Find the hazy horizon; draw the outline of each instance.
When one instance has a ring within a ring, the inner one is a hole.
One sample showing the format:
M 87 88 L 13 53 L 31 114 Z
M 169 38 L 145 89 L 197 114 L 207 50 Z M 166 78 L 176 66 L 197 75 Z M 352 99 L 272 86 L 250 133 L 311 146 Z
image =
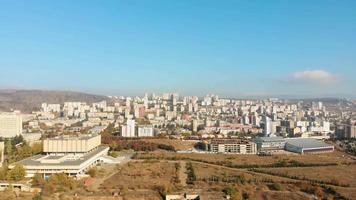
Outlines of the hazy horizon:
M 180 93 L 176 91 L 167 91 L 161 92 L 147 91 L 143 93 L 139 93 L 128 95 L 130 94 L 110 93 L 97 93 L 89 91 L 72 90 L 50 89 L 41 89 L 31 88 L 33 89 L 25 88 L 1 88 L 0 86 L 0 91 L 10 91 L 8 92 L 15 91 L 46 91 L 50 92 L 53 91 L 58 92 L 56 91 L 63 92 L 72 92 L 83 93 L 92 95 L 107 96 L 113 96 L 120 97 L 118 96 L 128 97 L 143 96 L 146 94 L 152 95 L 151 94 L 161 95 L 164 93 L 172 93 L 177 92 L 181 96 L 197 96 L 201 98 L 207 95 L 217 95 L 221 98 L 238 99 L 261 99 L 276 98 L 289 100 L 288 99 L 294 100 L 297 99 L 307 99 L 330 98 L 347 99 L 356 100 L 356 97 L 343 94 L 336 95 L 330 94 L 314 95 L 296 94 L 294 95 L 278 94 L 253 95 L 243 94 L 236 96 L 229 96 L 219 95 L 219 93 L 209 93 L 200 95 L 194 94 Z

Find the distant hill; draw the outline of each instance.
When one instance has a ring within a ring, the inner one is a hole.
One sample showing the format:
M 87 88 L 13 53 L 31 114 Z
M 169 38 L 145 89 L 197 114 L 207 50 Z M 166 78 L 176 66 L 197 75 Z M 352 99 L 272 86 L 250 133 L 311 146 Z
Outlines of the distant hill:
M 57 91 L 35 90 L 0 90 L 0 111 L 10 111 L 11 109 L 15 110 L 19 110 L 23 112 L 30 112 L 34 110 L 40 110 L 41 103 L 45 102 L 50 103 L 58 103 L 62 104 L 67 101 L 80 101 L 90 103 L 96 102 L 104 100 L 109 100 L 109 98 L 105 96 L 89 94 L 79 92 L 63 91 Z

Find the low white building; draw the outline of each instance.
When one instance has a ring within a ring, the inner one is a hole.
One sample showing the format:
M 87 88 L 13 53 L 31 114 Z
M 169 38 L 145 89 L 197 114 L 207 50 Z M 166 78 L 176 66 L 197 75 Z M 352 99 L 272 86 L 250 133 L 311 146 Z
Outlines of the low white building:
M 26 170 L 26 177 L 33 177 L 36 173 L 43 174 L 44 178 L 56 173 L 64 173 L 70 176 L 80 177 L 85 174 L 85 172 L 98 163 L 104 161 L 110 147 L 100 146 L 101 142 L 101 135 L 82 135 L 80 136 L 61 136 L 43 141 L 43 154 L 33 156 L 20 161 L 9 166 L 10 170 L 17 164 L 23 165 Z
M 322 141 L 316 139 L 308 138 L 290 138 L 286 139 L 285 149 L 288 151 L 294 152 L 302 154 L 309 154 L 322 153 L 333 152 L 334 150 L 334 146 L 329 144 L 327 144 Z
M 285 145 L 285 139 L 281 137 L 259 137 L 254 140 L 257 145 L 257 149 L 261 151 L 271 151 L 280 150 L 284 149 Z
M 233 139 L 215 139 L 210 141 L 210 142 L 206 144 L 206 150 L 211 152 L 214 153 L 224 153 L 243 154 L 256 154 L 257 152 L 257 148 L 256 143 L 247 140 Z
M 154 131 L 153 126 L 147 125 L 143 126 L 139 126 L 137 130 L 137 133 L 138 137 L 153 137 L 154 135 Z

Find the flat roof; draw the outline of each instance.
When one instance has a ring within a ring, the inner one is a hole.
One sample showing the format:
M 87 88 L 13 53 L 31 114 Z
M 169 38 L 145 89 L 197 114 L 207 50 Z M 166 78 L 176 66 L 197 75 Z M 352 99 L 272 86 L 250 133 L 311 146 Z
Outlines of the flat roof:
M 304 148 L 314 148 L 329 147 L 334 145 L 331 145 L 319 140 L 311 138 L 287 138 L 286 141 L 286 143 L 297 147 Z
M 53 138 L 48 138 L 45 140 L 76 140 L 74 139 L 80 140 L 84 140 L 96 137 L 97 136 L 99 135 L 96 134 L 84 134 L 80 135 L 65 135 L 57 136 Z
M 238 139 L 214 139 L 209 142 L 212 144 L 250 144 L 254 142 L 248 141 L 250 140 Z
M 16 164 L 20 164 L 24 166 L 39 166 L 43 165 L 48 166 L 77 166 L 83 163 L 91 158 L 95 155 L 110 147 L 102 146 L 101 146 L 96 149 L 76 159 L 75 159 L 64 158 L 66 155 L 60 156 L 53 156 L 45 155 L 41 154 L 33 156 L 17 162 Z M 54 160 L 57 159 L 61 162 L 55 163 L 44 163 L 40 161 L 42 160 Z M 65 159 L 61 160 L 60 160 L 61 158 Z
M 257 138 L 256 139 L 256 140 L 260 140 L 266 142 L 280 141 L 284 141 L 286 140 L 282 137 L 259 137 Z
M 52 160 L 59 159 L 63 157 L 64 156 L 48 156 L 44 159 Z

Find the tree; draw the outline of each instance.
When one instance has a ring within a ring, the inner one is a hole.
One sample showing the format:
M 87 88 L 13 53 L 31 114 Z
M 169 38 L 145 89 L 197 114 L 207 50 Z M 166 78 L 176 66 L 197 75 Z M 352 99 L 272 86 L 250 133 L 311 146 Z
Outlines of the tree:
M 0 180 L 6 180 L 7 178 L 7 174 L 8 170 L 7 166 L 2 166 L 0 169 Z
M 15 136 L 12 140 L 12 144 L 15 145 L 19 144 L 20 143 L 24 142 L 23 136 L 21 135 L 17 136 Z
M 67 188 L 72 190 L 73 189 L 77 186 L 76 181 L 71 177 L 63 173 L 57 173 L 59 174 L 55 174 L 51 175 L 48 181 L 48 182 L 49 185 L 53 185 L 57 187 L 58 188 Z
M 43 151 L 42 147 L 43 147 L 42 141 L 41 143 L 36 143 L 31 146 L 32 150 L 32 154 L 34 155 L 42 152 Z
M 32 179 L 32 182 L 31 182 L 33 186 L 42 187 L 43 187 L 46 181 L 44 179 L 42 174 L 36 173 Z
M 13 145 L 12 145 L 10 140 L 7 140 L 5 143 L 5 152 L 8 157 L 11 156 L 12 156 L 13 150 Z
M 7 176 L 8 180 L 19 181 L 23 179 L 25 177 L 26 173 L 26 172 L 25 168 L 21 165 L 16 165 L 15 167 L 8 172 Z
M 17 151 L 16 160 L 19 160 L 32 156 L 32 148 L 26 143 L 21 146 L 17 148 Z

